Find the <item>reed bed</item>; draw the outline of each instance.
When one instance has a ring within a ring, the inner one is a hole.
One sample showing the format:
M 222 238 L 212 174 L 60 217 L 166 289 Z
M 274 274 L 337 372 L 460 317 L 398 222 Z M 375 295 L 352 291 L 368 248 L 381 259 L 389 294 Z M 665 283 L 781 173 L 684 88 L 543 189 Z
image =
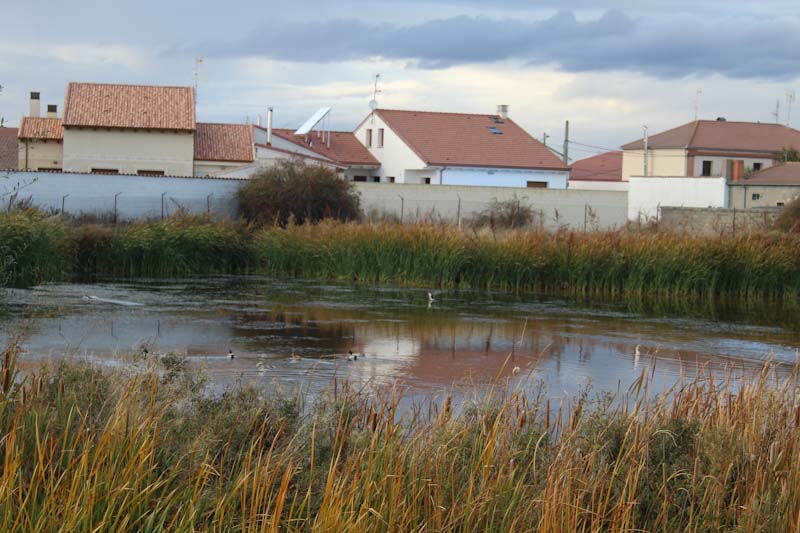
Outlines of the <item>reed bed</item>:
M 116 226 L 72 225 L 58 217 L 47 218 L 36 212 L 0 214 L 0 284 L 29 285 L 44 281 L 70 279 L 161 277 L 181 277 L 255 272 L 275 276 L 423 286 L 431 288 L 468 288 L 563 293 L 586 296 L 678 299 L 685 298 L 709 300 L 722 297 L 738 300 L 781 300 L 796 303 L 800 298 L 800 235 L 768 233 L 723 237 L 706 237 L 625 230 L 600 232 L 513 230 L 502 233 L 461 231 L 453 227 L 433 224 L 345 223 L 326 221 L 319 224 L 258 229 L 229 221 L 217 221 L 201 216 L 176 215 L 160 221 L 146 221 Z
M 12 343 L 3 356 L 0 408 L 2 470 L 0 474 L 0 526 L 1 530 L 272 531 L 488 531 L 795 531 L 800 525 L 800 418 L 795 377 L 779 381 L 768 368 L 743 380 L 698 378 L 659 398 L 648 392 L 650 377 L 644 374 L 622 397 L 576 398 L 572 405 L 552 405 L 541 391 L 528 394 L 498 384 L 496 393 L 457 406 L 451 398 L 422 402 L 403 414 L 398 411 L 401 395 L 395 389 L 359 392 L 345 384 L 334 384 L 329 393 L 317 398 L 268 396 L 242 385 L 214 398 L 203 393 L 203 385 L 178 358 L 170 357 L 140 373 L 115 373 L 71 362 L 20 377 L 14 368 L 18 350 Z

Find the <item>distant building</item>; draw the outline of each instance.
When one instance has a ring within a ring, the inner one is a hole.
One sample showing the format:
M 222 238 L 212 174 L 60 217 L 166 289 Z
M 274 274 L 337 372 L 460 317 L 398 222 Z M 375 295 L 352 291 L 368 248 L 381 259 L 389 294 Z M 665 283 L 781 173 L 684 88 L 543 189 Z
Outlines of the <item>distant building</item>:
M 8 170 L 17 169 L 18 165 L 18 147 L 17 142 L 18 128 L 0 127 L 0 170 Z
M 756 172 L 741 180 L 729 183 L 729 207 L 740 209 L 764 207 L 780 207 L 800 196 L 800 162 L 790 162 L 773 166 Z
M 781 151 L 787 147 L 800 148 L 800 131 L 778 124 L 742 122 L 730 122 L 723 119 L 714 121 L 698 120 L 649 137 L 647 141 L 647 169 L 644 168 L 645 161 L 644 138 L 623 146 L 622 179 L 627 180 L 634 176 L 662 177 L 723 177 L 733 181 L 741 179 L 747 174 L 774 165 Z
M 373 181 L 397 183 L 457 185 L 483 185 L 525 187 L 566 188 L 570 168 L 546 147 L 527 133 L 507 115 L 507 106 L 501 106 L 497 115 L 430 112 L 378 109 L 370 113 L 355 130 L 355 136 L 381 165 L 372 172 L 352 177 L 356 181 Z
M 627 190 L 628 183 L 622 180 L 622 163 L 623 153 L 619 151 L 613 151 L 592 156 L 575 162 L 570 166 L 569 189 L 596 190 Z

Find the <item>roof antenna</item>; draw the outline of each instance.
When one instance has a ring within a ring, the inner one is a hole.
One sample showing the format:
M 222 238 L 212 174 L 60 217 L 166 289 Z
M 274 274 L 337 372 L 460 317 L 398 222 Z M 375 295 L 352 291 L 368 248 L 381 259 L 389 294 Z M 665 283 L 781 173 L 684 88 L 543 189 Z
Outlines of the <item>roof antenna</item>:
M 195 95 L 195 99 L 197 99 L 198 81 L 199 83 L 200 65 L 203 63 L 204 59 L 202 56 L 197 56 L 195 60 L 193 71 L 194 87 Z
M 786 125 L 791 127 L 791 111 L 792 105 L 796 98 L 796 93 L 793 91 L 787 91 L 786 95 L 787 111 L 787 121 Z
M 378 88 L 378 85 L 380 77 L 380 73 L 374 74 L 374 82 L 373 97 L 369 104 L 370 110 L 374 111 L 378 108 L 378 104 L 377 97 L 382 91 L 382 90 Z M 374 114 L 371 114 L 371 122 L 374 122 Z
M 694 121 L 697 121 L 698 119 L 700 103 L 700 98 L 702 94 L 702 90 L 698 88 L 696 91 L 695 97 L 694 108 Z
M 775 123 L 779 123 L 780 105 L 780 99 L 776 99 L 776 104 L 775 111 L 771 113 L 774 117 L 775 119 Z

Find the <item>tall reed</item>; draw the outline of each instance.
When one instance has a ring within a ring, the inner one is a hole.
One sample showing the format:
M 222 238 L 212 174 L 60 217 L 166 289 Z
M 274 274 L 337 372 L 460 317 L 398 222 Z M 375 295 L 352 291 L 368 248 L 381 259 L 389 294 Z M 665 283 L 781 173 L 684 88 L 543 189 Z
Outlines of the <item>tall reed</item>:
M 265 396 L 244 386 L 210 398 L 177 358 L 164 358 L 165 368 L 134 374 L 111 373 L 72 363 L 14 380 L 14 345 L 3 356 L 0 414 L 2 470 L 0 474 L 0 527 L 4 530 L 225 530 L 416 531 L 420 530 L 639 531 L 796 531 L 800 525 L 800 409 L 797 405 L 797 375 L 781 382 L 768 368 L 743 380 L 698 378 L 657 399 L 648 392 L 650 376 L 644 374 L 623 397 L 577 398 L 564 406 L 548 402 L 546 395 L 497 386 L 497 393 L 458 406 L 451 398 L 423 403 L 405 413 L 399 411 L 401 396 L 391 389 L 363 393 L 339 384 L 321 398 Z

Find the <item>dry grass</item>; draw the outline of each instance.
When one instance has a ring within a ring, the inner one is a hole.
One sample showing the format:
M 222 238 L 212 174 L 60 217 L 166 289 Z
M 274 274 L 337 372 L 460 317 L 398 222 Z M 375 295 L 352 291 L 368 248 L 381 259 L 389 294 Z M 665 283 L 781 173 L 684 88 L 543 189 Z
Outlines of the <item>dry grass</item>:
M 301 398 L 270 398 L 243 387 L 213 399 L 202 394 L 202 384 L 181 369 L 180 361 L 167 359 L 168 369 L 137 374 L 109 374 L 76 363 L 15 380 L 15 346 L 4 354 L 0 406 L 2 472 L 0 476 L 0 529 L 95 531 L 99 530 L 386 531 L 644 531 L 795 531 L 800 525 L 800 436 L 796 378 L 778 382 L 769 369 L 742 381 L 697 379 L 656 400 L 648 391 L 649 378 L 644 374 L 623 398 L 592 400 L 579 398 L 570 406 L 551 405 L 542 395 L 510 391 L 461 406 L 433 401 L 401 415 L 398 410 L 399 395 L 391 391 L 359 393 L 344 385 L 305 405 Z

